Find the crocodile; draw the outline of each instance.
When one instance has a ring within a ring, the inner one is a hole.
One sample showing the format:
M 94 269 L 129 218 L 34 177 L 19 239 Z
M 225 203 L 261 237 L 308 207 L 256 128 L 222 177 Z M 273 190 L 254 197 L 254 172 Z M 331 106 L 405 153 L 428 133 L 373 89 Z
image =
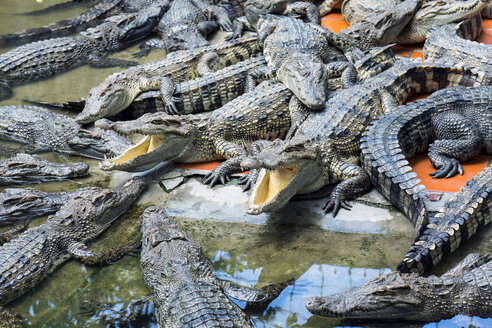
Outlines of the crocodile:
M 402 103 L 413 94 L 421 92 L 431 92 L 441 88 L 458 85 L 474 86 L 491 82 L 483 73 L 461 68 L 425 65 L 411 59 L 401 58 L 391 68 L 348 89 L 339 90 L 328 100 L 324 111 L 307 113 L 300 122 L 293 121 L 291 126 L 296 127 L 290 138 L 275 141 L 256 155 L 245 158 L 241 163 L 242 168 L 262 169 L 246 204 L 246 212 L 253 214 L 277 210 L 286 204 L 294 195 L 314 192 L 327 185 L 337 183 L 323 207 L 324 213 L 332 212 L 335 216 L 341 208 L 347 209 L 351 206 L 348 201 L 365 193 L 371 186 L 369 175 L 359 166 L 360 142 L 364 129 L 378 116 Z M 296 111 L 293 105 L 290 112 Z M 290 99 L 301 105 L 296 99 Z
M 490 109 L 492 104 L 492 86 L 481 86 L 474 88 L 456 87 L 438 91 L 427 98 L 399 107 L 375 121 L 367 130 L 362 140 L 361 161 L 375 187 L 411 220 L 420 234 L 398 269 L 403 272 L 416 272 L 422 274 L 440 261 L 442 257 L 454 251 L 467 239 L 474 235 L 478 228 L 491 222 L 492 200 L 492 168 L 487 168 L 483 178 L 475 179 L 443 207 L 435 217 L 429 218 L 424 202 L 426 195 L 425 188 L 412 170 L 405 158 L 409 158 L 419 152 L 425 151 L 430 143 L 429 154 L 430 161 L 437 170 L 430 174 L 435 178 L 451 177 L 459 173 L 463 175 L 463 170 L 459 162 L 468 160 L 482 151 L 492 155 L 492 113 Z
M 246 149 L 254 141 L 260 139 L 272 139 L 284 136 L 290 127 L 291 118 L 288 104 L 292 94 L 283 84 L 276 83 L 268 86 L 259 86 L 254 90 L 236 98 L 219 109 L 205 114 L 177 115 L 171 115 L 161 112 L 146 114 L 135 120 L 114 122 L 105 119 L 97 121 L 96 125 L 105 128 L 111 128 L 123 134 L 138 133 L 146 135 L 138 144 L 124 151 L 119 157 L 104 160 L 100 167 L 104 170 L 142 171 L 168 160 L 183 163 L 205 162 L 215 160 L 226 159 L 206 177 L 205 182 L 214 185 L 220 182 L 225 183 L 229 174 L 243 170 L 239 164 L 242 157 L 246 155 Z
M 4 139 L 23 144 L 20 149 L 25 152 L 46 151 L 54 151 L 64 154 L 82 156 L 101 159 L 105 156 L 114 156 L 133 144 L 124 137 L 112 131 L 106 131 L 93 127 L 89 127 L 83 128 L 71 118 L 62 114 L 57 113 L 44 108 L 31 106 L 0 106 L 0 139 Z
M 458 0 L 444 1 L 424 0 L 423 4 L 405 28 L 395 37 L 394 42 L 401 44 L 410 44 L 419 43 L 425 41 L 427 34 L 432 27 L 443 25 L 462 20 L 473 16 L 489 5 L 490 0 Z M 342 14 L 347 23 L 353 25 L 366 17 L 368 12 L 372 12 L 392 7 L 402 2 L 402 0 L 393 0 L 375 1 L 345 0 L 342 6 Z
M 482 19 L 480 15 L 476 15 L 467 20 L 456 24 L 448 24 L 431 29 L 424 44 L 423 51 L 423 55 L 426 62 L 442 62 L 449 65 L 462 66 L 471 66 L 476 67 L 485 72 L 491 72 L 492 68 L 492 46 L 487 44 L 480 43 L 472 41 L 477 37 L 481 30 Z
M 250 70 L 267 65 L 262 55 L 259 55 L 245 60 L 212 73 L 190 80 L 176 84 L 172 97 L 173 97 L 174 108 L 170 106 L 165 106 L 162 100 L 162 96 L 159 91 L 149 91 L 141 94 L 136 98 L 125 112 L 130 111 L 132 118 L 137 118 L 146 113 L 162 111 L 172 114 L 189 114 L 200 113 L 217 109 L 246 92 L 251 91 L 253 87 L 260 80 L 250 81 L 249 76 Z
M 151 90 L 160 90 L 164 103 L 172 107 L 173 102 L 172 95 L 175 87 L 174 83 L 182 82 L 238 62 L 247 58 L 256 51 L 256 38 L 242 39 L 187 51 L 180 51 L 172 53 L 164 60 L 136 66 L 111 75 L 97 87 L 93 88 L 90 92 L 82 112 L 76 117 L 76 121 L 82 124 L 90 123 L 104 117 L 114 116 L 129 106 L 140 93 Z
M 232 30 L 232 23 L 226 10 L 219 6 L 211 5 L 205 0 L 174 0 L 169 9 L 163 16 L 158 25 L 158 33 L 161 39 L 151 39 L 140 45 L 140 51 L 134 55 L 138 57 L 147 55 L 151 49 L 156 48 L 164 49 L 168 53 L 172 51 L 179 50 L 193 49 L 209 45 L 206 37 L 220 27 L 224 30 L 228 31 Z
M 491 274 L 492 270 L 491 255 L 472 253 L 467 256 L 456 266 L 439 277 L 435 276 L 423 277 L 413 273 L 402 273 L 395 271 L 370 280 L 363 285 L 352 290 L 323 297 L 311 297 L 306 300 L 305 305 L 310 312 L 318 315 L 348 319 L 367 320 L 392 320 L 435 321 L 447 319 L 460 314 L 470 316 L 489 317 L 492 309 L 490 303 L 492 296 Z
M 127 253 L 138 249 L 140 242 L 138 242 L 104 251 L 98 255 L 87 247 L 86 243 L 96 238 L 111 225 L 111 223 L 128 210 L 148 184 L 147 178 L 141 177 L 134 177 L 123 185 L 114 189 L 97 188 L 93 187 L 91 192 L 78 195 L 65 204 L 42 225 L 27 230 L 14 239 L 0 247 L 0 306 L 4 306 L 31 289 L 62 264 L 72 257 L 79 260 L 88 265 L 101 265 L 118 259 Z M 8 323 L 1 322 L 9 327 Z
M 53 192 L 55 193 L 41 191 L 33 188 L 6 188 L 0 195 L 0 226 L 16 224 L 20 222 L 29 220 L 56 212 L 59 208 L 77 195 L 91 189 L 88 187 L 83 187 L 71 192 Z
M 107 58 L 106 56 L 118 51 L 147 36 L 157 24 L 163 11 L 161 6 L 153 6 L 134 14 L 122 14 L 107 18 L 103 24 L 85 31 L 74 37 L 63 37 L 34 42 L 19 47 L 0 55 L 0 99 L 5 99 L 11 96 L 12 92 L 10 85 L 27 81 L 44 78 L 84 64 L 89 64 L 95 67 L 105 67 L 120 66 L 125 67 L 136 64 L 135 62 L 118 59 Z
M 86 176 L 88 173 L 89 167 L 86 163 L 79 162 L 72 165 L 51 162 L 37 156 L 33 156 L 28 154 L 20 153 L 15 156 L 0 160 L 0 186 L 14 184 L 37 183 L 43 182 L 64 180 Z
M 293 279 L 278 284 L 268 285 L 260 289 L 247 288 L 228 281 L 221 280 L 215 275 L 213 265 L 203 254 L 201 247 L 184 231 L 179 228 L 174 220 L 168 217 L 162 207 L 150 206 L 143 212 L 141 265 L 143 278 L 150 288 L 156 316 L 160 327 L 253 327 L 248 317 L 229 297 L 246 302 L 249 308 L 265 308 L 271 301 L 277 297 L 284 288 L 293 283 Z M 104 310 L 98 317 L 107 323 L 116 321 L 120 324 L 129 319 L 137 318 L 142 304 L 135 301 L 129 308 L 114 312 L 101 304 L 98 306 Z

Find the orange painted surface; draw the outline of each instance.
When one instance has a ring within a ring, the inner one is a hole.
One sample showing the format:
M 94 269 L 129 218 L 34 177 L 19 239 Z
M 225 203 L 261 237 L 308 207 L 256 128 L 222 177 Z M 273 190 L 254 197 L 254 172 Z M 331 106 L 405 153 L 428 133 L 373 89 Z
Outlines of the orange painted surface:
M 487 44 L 492 44 L 492 29 L 484 29 L 479 36 L 476 41 Z
M 178 163 L 175 167 L 187 169 L 206 170 L 211 171 L 218 166 L 222 162 L 216 161 L 215 162 L 203 163 Z M 243 172 L 241 174 L 245 174 L 249 172 L 247 171 Z

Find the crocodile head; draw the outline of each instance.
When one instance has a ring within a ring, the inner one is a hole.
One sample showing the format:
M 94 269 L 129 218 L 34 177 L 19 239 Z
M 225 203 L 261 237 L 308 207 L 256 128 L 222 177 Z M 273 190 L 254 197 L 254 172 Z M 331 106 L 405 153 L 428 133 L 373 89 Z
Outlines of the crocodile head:
M 446 311 L 442 305 L 452 289 L 453 285 L 447 286 L 440 284 L 440 279 L 434 276 L 426 278 L 413 274 L 405 274 L 395 271 L 368 281 L 362 286 L 349 291 L 324 297 L 313 297 L 306 300 L 305 305 L 310 312 L 324 316 L 351 319 L 363 319 L 386 320 L 396 319 L 419 320 L 431 320 L 435 318 L 446 318 Z M 452 302 L 448 297 L 447 302 Z
M 108 157 L 115 156 L 125 149 L 131 146 L 132 144 L 128 139 L 113 131 L 106 131 L 95 127 L 97 128 L 83 129 L 81 128 L 77 131 L 75 136 L 67 140 L 70 147 L 73 151 L 87 157 L 98 159 L 102 159 Z
M 318 59 L 308 54 L 299 54 L 294 57 L 290 57 L 282 62 L 282 64 L 276 73 L 278 79 L 286 85 L 297 97 L 302 103 L 312 109 L 323 109 L 328 95 L 328 74 L 327 69 L 324 63 Z
M 251 214 L 258 214 L 264 212 L 270 212 L 282 208 L 294 195 L 316 191 L 324 185 L 326 181 L 322 175 L 320 153 L 317 147 L 309 144 L 307 140 L 287 142 L 277 139 L 257 155 L 253 157 L 247 157 L 241 162 L 241 166 L 252 169 L 260 169 L 259 177 L 253 187 L 249 198 L 246 204 L 246 211 Z
M 112 129 L 123 134 L 131 134 L 136 133 L 145 135 L 141 141 L 123 151 L 117 157 L 105 159 L 100 168 L 107 170 L 144 171 L 164 161 L 176 159 L 186 153 L 196 134 L 200 134 L 199 127 L 195 122 L 201 121 L 198 115 L 188 116 L 169 115 L 161 112 L 156 113 L 146 114 L 135 120 L 131 121 L 112 122 L 106 119 L 97 121 L 96 125 L 105 129 Z
M 244 5 L 244 10 L 246 18 L 250 25 L 256 27 L 259 19 L 261 15 L 270 14 L 280 14 L 284 12 L 286 8 L 290 1 L 284 0 L 273 0 L 269 1 L 261 0 L 248 0 Z

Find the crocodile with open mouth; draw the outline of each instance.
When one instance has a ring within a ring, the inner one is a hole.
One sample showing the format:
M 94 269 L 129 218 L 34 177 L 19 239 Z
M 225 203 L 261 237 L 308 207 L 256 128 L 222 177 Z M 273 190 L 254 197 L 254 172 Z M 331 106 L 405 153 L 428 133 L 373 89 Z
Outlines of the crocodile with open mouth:
M 492 154 L 492 86 L 481 86 L 476 88 L 460 87 L 439 90 L 427 98 L 399 107 L 375 121 L 367 130 L 363 138 L 361 159 L 363 166 L 371 178 L 373 185 L 411 220 L 420 234 L 397 269 L 403 272 L 416 272 L 422 274 L 436 264 L 445 256 L 454 251 L 466 240 L 474 235 L 478 229 L 491 221 L 492 201 L 492 168 L 490 167 L 478 178 L 473 180 L 443 206 L 438 214 L 429 218 L 424 202 L 426 195 L 425 189 L 405 159 L 425 150 L 429 147 L 429 159 L 437 171 L 430 174 L 435 178 L 447 178 L 464 172 L 460 162 L 468 160 L 480 152 Z
M 2 307 L 31 289 L 67 260 L 73 257 L 89 265 L 101 265 L 118 259 L 130 252 L 138 249 L 140 242 L 135 243 L 107 250 L 97 255 L 85 245 L 96 238 L 103 232 L 119 217 L 128 210 L 148 184 L 147 178 L 135 177 L 116 189 L 93 188 L 88 192 L 78 195 L 63 206 L 42 225 L 28 229 L 16 238 L 0 247 L 0 303 Z M 0 318 L 12 317 L 12 310 L 0 308 Z M 9 327 L 20 320 L 17 315 L 14 322 L 1 321 L 2 327 Z
M 247 212 L 253 214 L 278 210 L 286 204 L 294 195 L 313 192 L 329 184 L 337 183 L 322 209 L 326 213 L 332 211 L 336 215 L 340 208 L 350 208 L 348 201 L 366 192 L 371 186 L 369 175 L 359 166 L 360 140 L 365 129 L 373 119 L 396 106 L 413 94 L 421 92 L 431 92 L 441 88 L 458 85 L 473 86 L 490 83 L 483 73 L 461 68 L 425 65 L 413 60 L 401 58 L 394 66 L 379 74 L 351 88 L 337 91 L 334 96 L 327 101 L 324 111 L 308 113 L 300 123 L 291 122 L 296 127 L 291 137 L 284 141 L 278 140 L 266 147 L 255 156 L 250 156 L 241 162 L 242 167 L 261 169 L 258 179 L 255 184 L 246 205 Z

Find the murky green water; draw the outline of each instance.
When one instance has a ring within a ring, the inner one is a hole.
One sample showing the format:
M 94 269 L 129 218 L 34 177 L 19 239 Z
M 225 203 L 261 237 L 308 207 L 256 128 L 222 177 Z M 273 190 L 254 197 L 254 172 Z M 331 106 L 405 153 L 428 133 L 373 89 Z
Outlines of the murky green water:
M 377 228 L 358 228 L 356 222 L 338 220 L 335 231 L 323 229 L 313 220 L 311 211 L 297 210 L 297 222 L 268 218 L 261 224 L 253 224 L 249 221 L 228 220 L 227 214 L 218 220 L 213 220 L 221 211 L 209 210 L 204 221 L 188 217 L 177 217 L 179 224 L 202 246 L 207 257 L 213 261 L 218 277 L 249 286 L 261 286 L 294 277 L 297 282 L 285 290 L 264 313 L 251 315 L 256 327 L 421 327 L 422 324 L 399 323 L 383 324 L 352 323 L 313 316 L 305 309 L 303 303 L 308 296 L 328 295 L 355 287 L 376 276 L 395 268 L 412 242 L 412 226 L 400 215 L 377 223 Z M 149 291 L 141 276 L 138 257 L 129 256 L 112 265 L 100 268 L 89 267 L 74 261 L 67 262 L 30 292 L 11 304 L 32 327 L 106 327 L 90 317 L 80 313 L 80 303 L 87 299 L 99 299 L 107 302 L 124 303 L 146 295 Z M 74 100 L 87 95 L 89 90 L 120 68 L 94 69 L 84 66 L 48 79 L 14 87 L 14 96 L 0 105 L 20 104 L 23 99 L 50 101 Z M 19 13 L 43 8 L 61 1 L 1 0 L 0 5 L 0 34 L 37 26 L 69 17 L 85 10 L 82 5 L 54 13 L 36 16 L 23 16 Z M 98 250 L 137 240 L 140 235 L 140 215 L 146 205 L 155 204 L 166 206 L 170 196 L 156 184 L 146 192 L 136 207 L 116 222 L 92 247 Z M 86 161 L 91 167 L 89 177 L 68 182 L 41 184 L 34 187 L 47 191 L 72 190 L 87 185 L 114 186 L 129 178 L 130 174 L 119 172 L 110 173 L 100 171 L 95 160 L 44 153 L 45 158 L 61 162 Z M 491 229 L 487 229 L 466 244 L 455 256 L 455 260 L 446 261 L 435 273 L 439 275 L 470 252 L 490 252 Z M 453 319 L 425 325 L 427 327 L 492 327 L 492 320 L 460 316 Z M 135 323 L 133 327 L 157 327 L 154 318 L 150 315 Z M 131 60 L 131 53 L 136 51 L 136 46 L 113 56 Z M 147 62 L 161 58 L 164 52 L 156 51 L 140 62 Z M 32 226 L 44 223 L 45 217 L 32 222 Z M 357 231 L 365 233 L 348 233 L 343 231 Z M 181 197 L 178 191 L 173 198 Z M 237 212 L 244 211 L 241 207 L 237 207 Z

